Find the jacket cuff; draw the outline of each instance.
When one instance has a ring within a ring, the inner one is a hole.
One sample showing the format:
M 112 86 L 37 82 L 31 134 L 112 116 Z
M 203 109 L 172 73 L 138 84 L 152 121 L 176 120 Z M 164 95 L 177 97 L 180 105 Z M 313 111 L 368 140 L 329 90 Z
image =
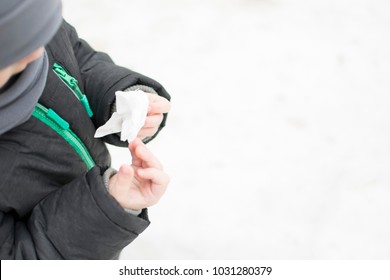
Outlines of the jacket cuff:
M 125 92 L 130 91 L 141 90 L 147 93 L 156 94 L 158 94 L 154 89 L 148 86 L 142 85 L 136 85 L 129 87 L 124 90 Z
M 37 249 L 37 255 L 39 259 L 115 259 L 123 248 L 133 241 L 139 234 L 143 232 L 150 223 L 145 209 L 139 216 L 130 215 L 124 211 L 120 205 L 108 194 L 103 182 L 100 168 L 96 166 L 88 172 L 50 194 L 35 207 L 29 219 L 28 229 L 33 235 L 34 245 Z
M 133 215 L 129 215 L 109 193 L 106 187 L 102 187 L 96 186 L 90 190 L 96 202 L 101 209 L 110 219 L 110 220 L 126 229 L 126 230 L 131 231 L 137 234 L 137 235 L 143 232 L 150 223 L 148 219 L 147 210 L 145 209 L 137 216 Z M 95 172 L 99 172 L 98 168 L 94 169 L 91 169 L 89 173 L 87 174 L 87 178 L 91 176 L 96 176 Z

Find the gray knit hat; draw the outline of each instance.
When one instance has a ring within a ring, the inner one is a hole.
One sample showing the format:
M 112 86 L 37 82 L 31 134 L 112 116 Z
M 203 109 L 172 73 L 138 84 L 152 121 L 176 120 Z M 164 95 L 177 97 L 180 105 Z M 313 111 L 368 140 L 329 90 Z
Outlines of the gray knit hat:
M 25 57 L 37 49 L 47 44 L 57 31 L 62 21 L 62 9 L 61 0 L 0 0 L 0 69 L 12 64 Z

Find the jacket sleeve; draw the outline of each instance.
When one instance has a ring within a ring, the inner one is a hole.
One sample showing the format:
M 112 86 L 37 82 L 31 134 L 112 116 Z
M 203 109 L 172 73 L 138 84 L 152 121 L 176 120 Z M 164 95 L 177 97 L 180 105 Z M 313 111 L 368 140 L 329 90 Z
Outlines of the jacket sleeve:
M 85 93 L 90 101 L 90 104 L 94 114 L 93 120 L 96 127 L 104 125 L 111 116 L 111 108 L 115 100 L 115 92 L 119 90 L 124 90 L 132 86 L 137 85 L 147 86 L 152 88 L 161 96 L 170 100 L 170 96 L 160 83 L 148 77 L 115 64 L 107 54 L 95 51 L 87 42 L 79 38 L 74 27 L 65 22 L 65 26 L 68 31 L 75 55 L 78 62 L 85 90 Z M 127 146 L 126 142 L 121 142 L 116 134 L 104 138 L 105 141 L 118 146 Z M 164 118 L 156 135 L 165 125 L 168 114 L 164 114 Z
M 123 248 L 135 239 L 149 224 L 146 208 L 138 217 L 125 212 L 115 200 L 107 193 L 98 167 L 94 167 L 89 172 L 51 193 L 47 197 L 34 207 L 31 213 L 28 217 L 20 219 L 11 211 L 0 211 L 0 259 L 116 259 Z

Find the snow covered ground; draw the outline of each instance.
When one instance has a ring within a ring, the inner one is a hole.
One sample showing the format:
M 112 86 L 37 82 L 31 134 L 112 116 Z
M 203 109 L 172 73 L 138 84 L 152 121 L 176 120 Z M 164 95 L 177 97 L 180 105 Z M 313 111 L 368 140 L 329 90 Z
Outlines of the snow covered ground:
M 150 208 L 151 225 L 137 240 L 125 249 L 121 259 L 377 259 L 390 258 L 390 2 L 385 0 L 207 0 L 98 0 L 64 0 L 64 15 L 96 49 L 108 52 L 116 62 L 160 81 L 172 95 L 172 108 L 166 128 L 149 147 L 160 158 L 171 177 L 169 190 L 159 204 Z M 111 148 L 115 168 L 130 160 L 128 150 Z

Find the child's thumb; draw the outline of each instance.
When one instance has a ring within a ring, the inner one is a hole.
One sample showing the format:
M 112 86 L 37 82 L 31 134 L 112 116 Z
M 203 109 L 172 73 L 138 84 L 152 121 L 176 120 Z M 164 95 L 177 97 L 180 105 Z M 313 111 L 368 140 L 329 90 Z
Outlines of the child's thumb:
M 134 176 L 134 170 L 132 166 L 130 165 L 122 165 L 119 170 L 116 177 L 116 184 L 125 185 L 131 184 L 130 183 Z

